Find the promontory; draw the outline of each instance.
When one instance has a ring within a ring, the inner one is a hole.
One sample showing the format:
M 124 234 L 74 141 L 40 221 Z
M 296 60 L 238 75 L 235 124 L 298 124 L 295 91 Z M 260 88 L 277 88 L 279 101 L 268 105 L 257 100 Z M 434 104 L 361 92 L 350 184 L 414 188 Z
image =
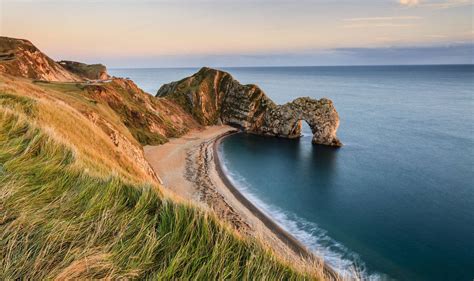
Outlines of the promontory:
M 205 125 L 227 124 L 239 128 L 245 132 L 268 136 L 275 136 L 289 138 L 297 138 L 301 136 L 302 120 L 307 121 L 313 133 L 312 143 L 339 147 L 343 145 L 336 136 L 337 129 L 339 125 L 339 116 L 331 100 L 324 98 L 317 100 L 307 97 L 299 98 L 283 105 L 276 105 L 257 85 L 243 85 L 226 72 L 205 67 L 193 75 L 178 81 L 163 85 L 158 91 L 156 96 L 173 100 L 194 117 L 200 124 Z

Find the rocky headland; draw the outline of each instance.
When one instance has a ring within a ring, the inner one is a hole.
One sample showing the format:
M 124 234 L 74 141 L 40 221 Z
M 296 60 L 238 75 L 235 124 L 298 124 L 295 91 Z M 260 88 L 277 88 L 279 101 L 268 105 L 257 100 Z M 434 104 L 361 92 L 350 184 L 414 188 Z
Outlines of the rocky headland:
M 73 61 L 62 60 L 57 63 L 69 71 L 85 79 L 92 80 L 106 80 L 110 78 L 107 72 L 106 66 L 101 64 L 91 64 L 91 65 Z
M 306 121 L 312 130 L 313 136 L 312 143 L 338 147 L 342 145 L 336 135 L 339 124 L 339 116 L 331 100 L 324 98 L 318 100 L 307 97 L 299 98 L 283 105 L 276 105 L 257 85 L 243 85 L 236 80 L 227 72 L 204 67 L 193 75 L 178 81 L 163 85 L 158 91 L 156 96 L 173 100 L 189 113 L 202 125 L 208 125 L 225 124 L 240 128 L 245 132 L 268 136 L 274 136 L 288 138 L 297 138 L 301 136 L 302 120 Z

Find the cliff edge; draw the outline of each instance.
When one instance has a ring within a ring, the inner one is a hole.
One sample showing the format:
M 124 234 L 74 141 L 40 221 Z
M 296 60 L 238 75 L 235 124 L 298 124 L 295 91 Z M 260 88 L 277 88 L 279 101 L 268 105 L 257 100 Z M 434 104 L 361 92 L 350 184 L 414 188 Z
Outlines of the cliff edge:
M 12 38 L 0 36 L 0 73 L 2 73 L 14 76 L 38 80 L 62 82 L 69 81 L 82 81 L 83 79 L 75 74 L 70 72 L 43 53 L 28 40 Z
M 204 67 L 193 75 L 178 81 L 163 85 L 158 91 L 156 96 L 171 99 L 192 115 L 201 125 L 227 124 L 237 127 L 246 132 L 262 135 L 290 138 L 297 138 L 301 136 L 301 125 L 302 119 L 308 123 L 313 133 L 312 143 L 338 147 L 343 146 L 336 135 L 339 124 L 339 116 L 331 100 L 324 98 L 318 100 L 307 97 L 299 98 L 283 105 L 276 105 L 257 85 L 242 85 L 227 72 Z
M 57 62 L 63 67 L 69 71 L 85 79 L 90 80 L 106 80 L 111 77 L 108 75 L 106 66 L 101 64 L 87 64 L 79 62 L 64 60 Z

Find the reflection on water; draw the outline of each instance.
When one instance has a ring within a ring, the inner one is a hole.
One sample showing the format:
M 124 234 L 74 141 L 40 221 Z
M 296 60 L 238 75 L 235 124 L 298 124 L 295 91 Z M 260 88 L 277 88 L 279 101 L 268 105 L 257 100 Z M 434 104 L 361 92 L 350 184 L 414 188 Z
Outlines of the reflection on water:
M 323 187 L 324 186 L 331 186 L 332 184 L 331 180 L 335 175 L 336 171 L 337 160 L 337 156 L 340 150 L 340 148 L 329 147 L 320 145 L 314 145 L 311 147 L 312 153 L 308 155 L 310 155 L 311 163 L 308 167 L 314 168 L 319 171 L 319 175 L 324 183 Z
M 314 174 L 316 172 L 324 186 L 330 186 L 331 182 L 331 179 L 336 171 L 336 161 L 340 148 L 330 147 L 322 145 L 303 145 L 310 143 L 312 139 L 312 133 L 308 124 L 304 120 L 302 123 L 302 136 L 298 141 L 294 141 L 287 145 L 294 146 L 297 151 L 298 157 L 298 163 L 300 163 L 302 169 L 308 169 L 308 175 Z

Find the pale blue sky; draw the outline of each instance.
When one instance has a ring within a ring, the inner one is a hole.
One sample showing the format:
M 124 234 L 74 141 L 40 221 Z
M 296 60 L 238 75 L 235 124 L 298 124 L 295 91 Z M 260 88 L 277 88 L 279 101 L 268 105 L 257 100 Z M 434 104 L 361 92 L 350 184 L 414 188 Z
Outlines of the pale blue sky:
M 473 0 L 279 0 L 241 1 L 225 0 L 164 0 L 160 1 L 130 0 L 104 0 L 100 1 L 76 0 L 49 1 L 1 0 L 0 33 L 5 36 L 27 38 L 55 59 L 70 59 L 88 62 L 102 62 L 111 67 L 165 67 L 202 66 L 309 65 L 379 64 L 454 63 L 473 63 Z

